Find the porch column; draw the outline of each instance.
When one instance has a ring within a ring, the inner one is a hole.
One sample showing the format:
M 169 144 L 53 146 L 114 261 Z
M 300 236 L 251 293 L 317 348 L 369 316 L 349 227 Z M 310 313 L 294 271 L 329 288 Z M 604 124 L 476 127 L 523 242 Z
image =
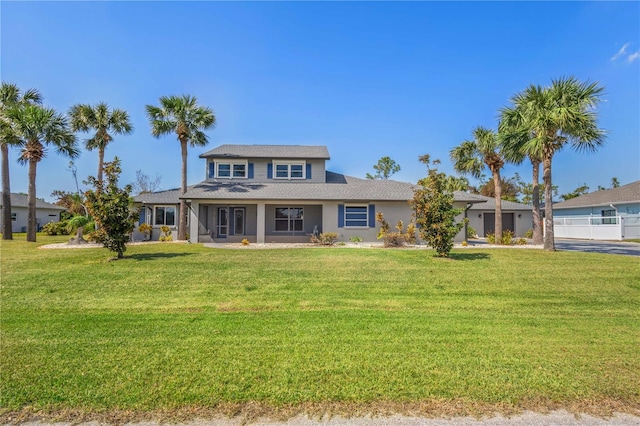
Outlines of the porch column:
M 199 203 L 192 200 L 190 204 L 189 213 L 189 241 L 192 243 L 199 243 L 199 220 L 198 216 L 199 210 Z
M 266 220 L 265 215 L 265 203 L 257 203 L 257 215 L 256 242 L 260 244 L 265 243 L 265 224 Z

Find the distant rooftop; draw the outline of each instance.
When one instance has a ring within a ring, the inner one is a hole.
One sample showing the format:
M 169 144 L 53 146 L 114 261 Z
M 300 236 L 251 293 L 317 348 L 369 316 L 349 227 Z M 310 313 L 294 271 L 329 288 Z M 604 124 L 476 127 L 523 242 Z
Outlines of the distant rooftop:
M 28 208 L 28 198 L 27 194 L 11 193 L 11 207 L 21 207 Z M 66 210 L 66 208 L 53 204 L 44 201 L 36 198 L 36 208 L 53 209 L 62 211 Z M 0 208 L 1 206 L 1 198 L 2 192 L 0 192 Z
M 582 195 L 572 199 L 554 204 L 552 208 L 558 209 L 593 206 L 607 206 L 610 204 L 627 203 L 640 202 L 640 180 L 615 188 L 600 190 L 587 194 Z
M 201 158 L 262 158 L 285 159 L 330 159 L 328 150 L 326 146 L 279 145 L 245 145 L 223 144 L 199 156 Z

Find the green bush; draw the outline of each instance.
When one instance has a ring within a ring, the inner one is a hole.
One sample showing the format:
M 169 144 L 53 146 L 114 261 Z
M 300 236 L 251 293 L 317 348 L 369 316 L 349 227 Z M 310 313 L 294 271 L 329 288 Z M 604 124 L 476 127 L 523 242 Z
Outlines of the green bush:
M 403 233 L 395 232 L 386 232 L 383 237 L 383 241 L 384 247 L 400 247 L 404 246 L 407 242 L 407 235 Z
M 362 242 L 364 240 L 361 237 L 357 236 L 351 236 L 349 239 L 351 242 L 356 243 Z
M 516 242 L 517 245 L 526 245 L 527 243 L 527 239 L 523 237 L 521 237 L 517 239 Z
M 533 229 L 530 228 L 525 232 L 524 237 L 528 239 L 532 239 L 533 237 Z
M 311 238 L 311 242 L 316 244 L 327 245 L 333 245 L 337 242 L 338 238 L 338 234 L 336 233 L 322 233 L 318 235 L 320 236 L 312 236 Z
M 467 238 L 472 239 L 478 238 L 478 235 L 476 229 L 471 226 L 467 226 Z
M 505 245 L 512 245 L 513 243 L 514 235 L 512 231 L 508 230 L 502 232 L 502 244 Z
M 57 222 L 50 222 L 46 224 L 42 227 L 42 232 L 46 234 L 51 236 L 58 235 L 69 235 L 68 224 L 68 220 Z
M 487 242 L 490 244 L 495 244 L 495 234 L 493 233 L 488 233 L 486 236 Z

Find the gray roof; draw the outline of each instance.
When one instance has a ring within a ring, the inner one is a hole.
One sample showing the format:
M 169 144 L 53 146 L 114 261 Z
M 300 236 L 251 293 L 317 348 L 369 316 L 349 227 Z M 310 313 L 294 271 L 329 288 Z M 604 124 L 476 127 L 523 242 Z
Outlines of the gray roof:
M 326 171 L 326 183 L 292 182 L 271 182 L 267 183 L 249 182 L 204 182 L 188 187 L 187 192 L 184 197 L 188 199 L 267 200 L 299 200 L 372 201 L 408 201 L 413 197 L 414 185 L 410 183 L 388 180 L 372 180 L 353 177 Z M 147 204 L 178 204 L 181 192 L 177 189 L 166 191 L 139 195 L 135 197 L 135 201 Z M 484 202 L 475 195 L 457 191 L 454 195 L 456 201 L 473 203 Z
M 485 201 L 485 203 L 474 205 L 468 210 L 495 210 L 495 197 L 489 197 L 477 194 L 473 194 L 477 197 Z M 517 211 L 528 211 L 532 209 L 532 206 L 520 203 L 504 200 L 502 200 L 502 211 L 510 211 L 512 210 Z
M 578 207 L 599 206 L 608 206 L 609 204 L 632 203 L 640 203 L 640 181 L 636 181 L 629 184 L 614 188 L 596 191 L 591 193 L 582 195 L 572 199 L 554 204 L 553 209 L 561 209 Z
M 199 156 L 201 158 L 259 158 L 282 159 L 323 159 L 328 160 L 330 157 L 326 146 L 277 145 L 245 145 L 223 144 Z
M 21 207 L 28 208 L 28 196 L 25 194 L 11 193 L 11 207 Z M 44 201 L 36 198 L 36 209 L 50 209 L 64 211 L 66 210 L 66 208 L 53 204 Z M 1 205 L 1 198 L 2 192 L 0 192 L 0 207 Z

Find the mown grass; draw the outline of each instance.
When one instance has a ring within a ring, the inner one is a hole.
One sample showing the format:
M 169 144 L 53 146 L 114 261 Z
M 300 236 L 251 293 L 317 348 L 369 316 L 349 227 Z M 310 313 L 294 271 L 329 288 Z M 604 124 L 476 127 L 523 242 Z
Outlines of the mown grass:
M 188 244 L 159 244 L 128 247 L 125 260 L 109 261 L 111 254 L 104 249 L 46 250 L 35 247 L 52 241 L 39 235 L 37 244 L 15 241 L 1 242 L 1 296 L 0 409 L 4 412 L 78 410 L 82 412 L 178 410 L 188 407 L 203 408 L 254 402 L 273 408 L 329 403 L 362 405 L 447 401 L 517 407 L 536 401 L 544 406 L 567 406 L 584 401 L 609 401 L 625 411 L 640 408 L 640 270 L 636 257 L 513 249 L 455 250 L 451 259 L 433 259 L 431 251 L 371 249 L 216 250 Z

